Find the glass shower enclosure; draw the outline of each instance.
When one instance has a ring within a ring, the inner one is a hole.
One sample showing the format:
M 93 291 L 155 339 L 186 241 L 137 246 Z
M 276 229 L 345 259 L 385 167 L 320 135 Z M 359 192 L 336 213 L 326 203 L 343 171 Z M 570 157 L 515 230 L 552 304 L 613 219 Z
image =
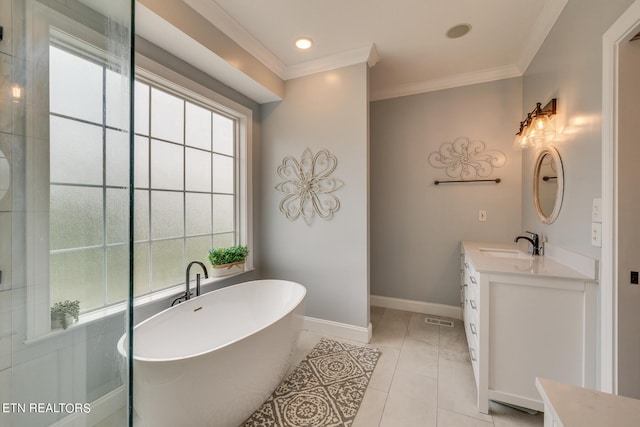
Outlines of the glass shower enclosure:
M 131 239 L 130 220 L 131 216 L 130 107 L 133 31 L 133 8 L 131 0 L 0 0 L 0 202 L 0 425 L 6 427 L 75 426 L 131 426 L 129 377 L 127 362 L 117 352 L 117 340 L 130 329 L 132 304 Z

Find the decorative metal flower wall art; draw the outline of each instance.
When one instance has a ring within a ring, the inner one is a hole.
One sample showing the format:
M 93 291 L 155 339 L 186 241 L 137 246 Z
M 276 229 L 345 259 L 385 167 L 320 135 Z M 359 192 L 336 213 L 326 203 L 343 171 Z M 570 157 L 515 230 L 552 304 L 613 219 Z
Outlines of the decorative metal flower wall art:
M 441 169 L 445 169 L 447 176 L 464 180 L 469 180 L 488 177 L 493 172 L 494 168 L 499 168 L 505 165 L 506 161 L 506 155 L 500 151 L 496 150 L 487 150 L 484 142 L 477 140 L 471 141 L 465 137 L 460 137 L 451 142 L 446 142 L 441 145 L 438 151 L 430 153 L 428 159 L 431 166 Z
M 321 150 L 314 155 L 308 147 L 302 154 L 300 161 L 290 156 L 284 158 L 281 165 L 277 169 L 277 174 L 283 180 L 274 188 L 285 194 L 279 205 L 280 211 L 290 220 L 294 220 L 301 216 L 307 225 L 311 224 L 314 213 L 323 219 L 330 219 L 340 206 L 340 201 L 333 193 L 344 185 L 343 181 L 331 177 L 337 166 L 337 158 L 325 149 Z

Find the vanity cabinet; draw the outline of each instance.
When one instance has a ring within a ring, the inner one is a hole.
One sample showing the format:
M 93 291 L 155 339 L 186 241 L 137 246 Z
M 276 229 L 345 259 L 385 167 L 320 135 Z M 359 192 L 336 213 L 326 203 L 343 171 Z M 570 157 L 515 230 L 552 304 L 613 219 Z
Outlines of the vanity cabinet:
M 480 412 L 488 413 L 489 399 L 536 410 L 543 410 L 543 403 L 534 383 L 537 376 L 585 387 L 596 387 L 596 281 L 547 257 L 533 257 L 518 251 L 514 245 L 485 244 L 476 242 L 461 242 L 461 280 L 464 326 L 477 389 L 477 404 Z

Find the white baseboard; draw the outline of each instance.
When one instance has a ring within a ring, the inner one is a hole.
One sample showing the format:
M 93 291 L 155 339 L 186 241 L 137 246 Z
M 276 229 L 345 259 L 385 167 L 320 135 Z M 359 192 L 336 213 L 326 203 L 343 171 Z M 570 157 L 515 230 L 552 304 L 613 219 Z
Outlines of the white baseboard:
M 460 307 L 434 303 L 411 300 L 389 297 L 370 295 L 370 303 L 372 306 L 395 309 L 433 315 L 462 320 L 462 312 Z
M 326 320 L 305 316 L 303 319 L 302 329 L 326 335 L 331 335 L 340 338 L 366 343 L 370 342 L 372 335 L 372 326 L 370 322 L 367 328 Z

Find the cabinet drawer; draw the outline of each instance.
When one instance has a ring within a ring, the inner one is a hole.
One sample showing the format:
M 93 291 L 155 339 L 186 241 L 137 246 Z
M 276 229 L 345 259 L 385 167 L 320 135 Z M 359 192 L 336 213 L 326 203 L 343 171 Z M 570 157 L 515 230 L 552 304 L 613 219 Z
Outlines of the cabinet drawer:
M 478 355 L 479 353 L 477 349 L 479 347 L 475 347 L 470 345 L 469 348 L 469 355 L 471 362 L 475 379 L 476 387 L 477 388 L 479 384 L 479 362 Z
M 467 337 L 467 340 L 469 347 L 474 347 L 477 351 L 479 348 L 479 324 L 478 317 L 471 312 L 469 312 L 468 317 L 465 321 L 465 333 Z

